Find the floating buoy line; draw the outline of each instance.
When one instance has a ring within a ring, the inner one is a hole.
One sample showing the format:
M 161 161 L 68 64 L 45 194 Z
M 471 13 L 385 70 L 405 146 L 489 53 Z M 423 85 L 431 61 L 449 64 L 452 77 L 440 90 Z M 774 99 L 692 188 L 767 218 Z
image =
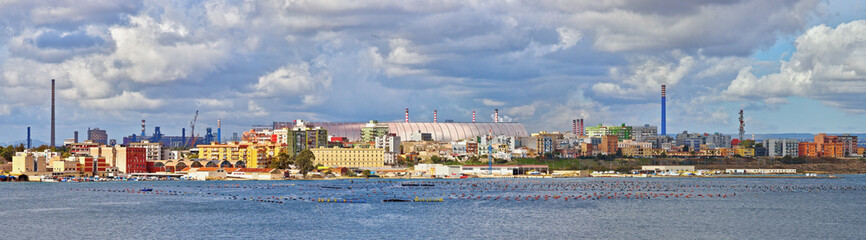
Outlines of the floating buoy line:
M 117 184 L 96 188 L 70 188 L 71 191 L 117 194 L 132 194 L 138 196 L 180 197 L 191 198 L 207 198 L 217 200 L 233 200 L 279 204 L 294 202 L 327 203 L 436 202 L 486 201 L 493 202 L 527 202 L 629 200 L 720 200 L 745 196 L 757 196 L 762 193 L 829 193 L 866 191 L 866 186 L 860 185 L 799 184 L 761 183 L 743 183 L 733 184 L 719 181 L 695 183 L 687 183 L 680 181 L 614 180 L 596 180 L 556 180 L 471 180 L 415 181 L 371 180 L 353 180 L 272 184 L 258 183 L 153 184 Z

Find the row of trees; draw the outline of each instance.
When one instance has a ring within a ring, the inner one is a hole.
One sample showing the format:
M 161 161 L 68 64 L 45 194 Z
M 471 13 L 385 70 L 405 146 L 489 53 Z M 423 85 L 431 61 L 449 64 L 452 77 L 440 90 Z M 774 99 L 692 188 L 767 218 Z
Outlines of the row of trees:
M 305 149 L 300 152 L 297 156 L 293 156 L 287 152 L 282 152 L 277 155 L 276 159 L 272 159 L 267 167 L 271 168 L 286 169 L 290 168 L 290 165 L 293 165 L 298 168 L 300 173 L 306 175 L 310 171 L 316 168 L 313 164 L 315 157 L 313 153 L 309 149 Z
M 26 148 L 24 144 L 20 144 L 17 146 L 10 145 L 5 147 L 0 146 L 0 163 L 8 162 L 12 162 L 12 158 L 16 152 L 23 152 Z M 53 152 L 60 150 L 62 157 L 68 157 L 69 155 L 68 149 L 64 148 L 57 149 L 57 148 L 46 145 L 42 145 L 31 150 L 40 152 L 45 150 L 49 150 Z

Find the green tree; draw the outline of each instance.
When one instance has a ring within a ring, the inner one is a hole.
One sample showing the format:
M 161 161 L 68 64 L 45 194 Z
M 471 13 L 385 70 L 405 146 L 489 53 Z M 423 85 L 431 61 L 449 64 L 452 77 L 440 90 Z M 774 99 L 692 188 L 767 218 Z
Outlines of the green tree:
M 432 163 L 439 163 L 443 162 L 442 158 L 440 156 L 434 155 L 435 156 L 431 156 L 430 159 Z
M 368 178 L 370 177 L 371 173 L 371 171 L 369 170 L 363 170 L 361 174 L 363 177 Z
M 308 149 L 304 149 L 295 157 L 295 161 L 294 162 L 296 166 L 301 174 L 305 175 L 310 171 L 316 168 L 313 164 L 313 160 L 315 160 L 315 157 L 313 153 Z
M 294 164 L 294 158 L 286 152 L 285 151 L 278 154 L 275 160 L 271 161 L 269 165 L 268 166 L 269 168 L 286 169 L 290 167 L 288 166 Z

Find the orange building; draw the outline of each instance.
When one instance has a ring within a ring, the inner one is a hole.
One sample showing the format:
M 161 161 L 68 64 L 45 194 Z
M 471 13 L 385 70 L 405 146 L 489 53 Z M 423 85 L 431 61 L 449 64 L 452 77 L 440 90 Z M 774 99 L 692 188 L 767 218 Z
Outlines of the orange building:
M 599 147 L 602 152 L 606 154 L 611 155 L 616 154 L 618 145 L 618 136 L 616 135 L 606 135 L 602 136 L 602 141 L 600 146 Z
M 804 157 L 817 157 L 819 156 L 818 151 L 818 143 L 800 142 L 798 148 L 798 155 Z
M 829 144 L 841 144 L 842 152 L 841 156 L 838 153 L 835 145 L 828 148 L 827 149 L 834 152 L 830 153 L 824 153 L 825 156 L 843 157 L 851 154 L 856 153 L 857 149 L 858 141 L 857 136 L 847 135 L 849 134 L 835 136 L 822 133 L 814 136 L 814 142 L 818 145 L 818 149 L 824 151 L 822 150 L 826 148 L 822 145 Z
M 819 155 L 822 157 L 827 157 L 838 158 L 845 157 L 845 148 L 843 143 L 826 143 L 824 144 L 819 144 L 821 147 L 821 151 Z

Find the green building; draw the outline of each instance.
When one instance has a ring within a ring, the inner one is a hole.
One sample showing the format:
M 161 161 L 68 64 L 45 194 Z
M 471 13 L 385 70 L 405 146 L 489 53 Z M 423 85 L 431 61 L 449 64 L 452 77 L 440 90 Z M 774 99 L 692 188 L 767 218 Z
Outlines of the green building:
M 587 127 L 586 132 L 587 136 L 592 137 L 600 138 L 606 135 L 613 135 L 617 136 L 619 141 L 631 139 L 632 130 L 632 126 L 626 126 L 624 123 L 620 126 L 602 126 L 602 124 L 599 124 L 598 127 Z
M 387 135 L 390 133 L 389 127 L 386 125 L 380 125 L 377 120 L 370 120 L 366 125 L 366 126 L 361 128 L 361 134 L 360 134 L 362 142 L 374 142 L 376 137 L 379 137 Z
M 295 126 L 290 129 L 285 129 L 287 148 L 288 152 L 294 155 L 299 154 L 302 150 L 328 146 L 328 134 L 327 129 L 310 125 L 298 119 Z

